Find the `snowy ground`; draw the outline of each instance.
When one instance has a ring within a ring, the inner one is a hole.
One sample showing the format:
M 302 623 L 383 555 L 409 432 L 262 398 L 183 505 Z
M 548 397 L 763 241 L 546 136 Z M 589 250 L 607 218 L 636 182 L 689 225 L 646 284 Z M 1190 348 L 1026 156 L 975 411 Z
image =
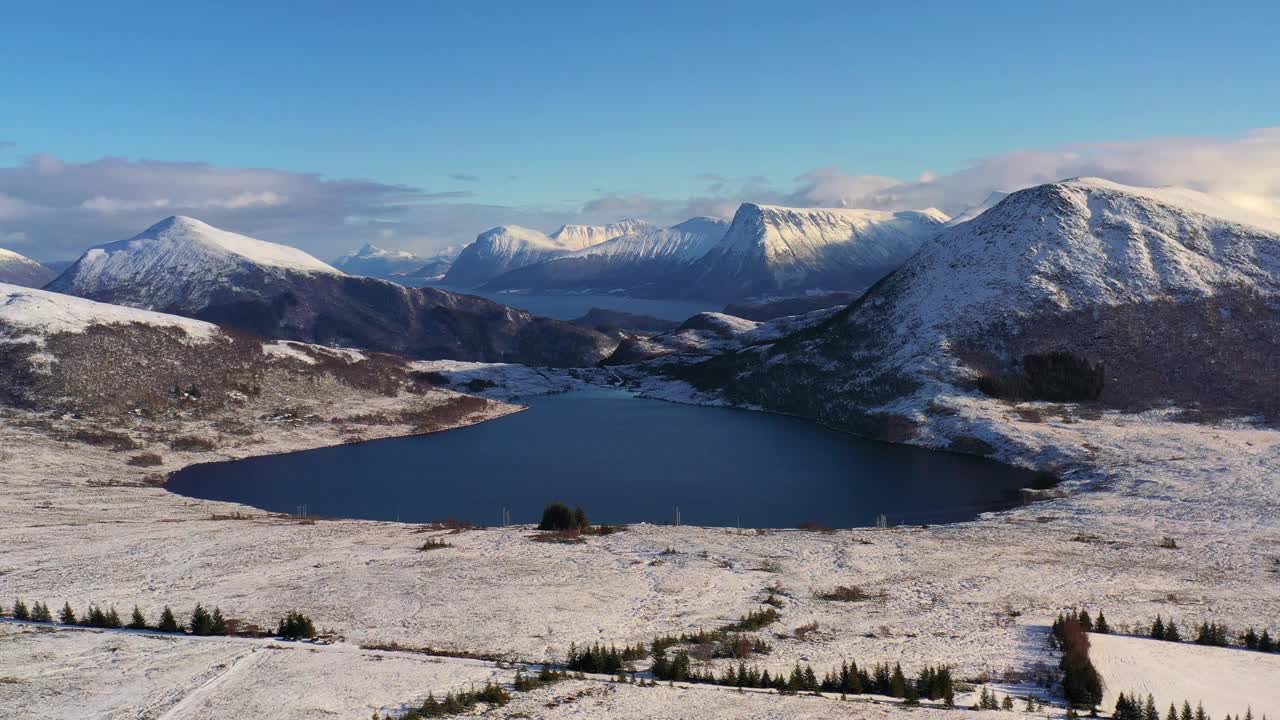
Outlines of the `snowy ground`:
M 1144 699 L 1150 694 L 1162 711 L 1172 703 L 1179 707 L 1188 699 L 1194 707 L 1199 700 L 1209 715 L 1215 717 L 1252 711 L 1254 717 L 1280 717 L 1280 655 L 1259 653 L 1236 648 L 1206 647 L 1188 643 L 1169 643 L 1138 637 L 1093 634 L 1091 638 L 1091 657 L 1100 673 L 1108 680 L 1104 706 L 1113 707 L 1120 692 Z
M 140 606 L 152 617 L 165 603 L 185 613 L 199 600 L 231 616 L 269 626 L 288 608 L 301 608 L 350 646 L 378 641 L 472 651 L 529 661 L 560 657 L 570 642 L 645 642 L 658 633 L 716 627 L 758 606 L 769 585 L 785 593 L 781 623 L 764 631 L 774 650 L 756 663 L 775 671 L 804 661 L 821 673 L 845 657 L 861 662 L 900 661 L 909 673 L 928 663 L 949 663 L 959 678 L 1022 694 L 1019 676 L 1057 659 L 1046 648 L 1046 624 L 1063 608 L 1104 609 L 1113 626 L 1144 625 L 1158 612 L 1183 624 L 1209 620 L 1280 631 L 1280 433 L 1243 426 L 1210 427 L 1170 422 L 1163 415 L 1066 417 L 985 401 L 954 397 L 937 432 L 980 436 L 994 444 L 1003 458 L 1068 471 L 1061 497 L 960 525 L 875 530 L 742 532 L 721 528 L 639 526 L 574 545 L 532 542 L 528 528 L 482 529 L 446 536 L 453 547 L 424 553 L 417 548 L 436 531 L 391 522 L 304 521 L 238 506 L 177 497 L 144 481 L 192 462 L 284 451 L 407 432 L 397 425 L 347 429 L 340 423 L 258 423 L 253 434 L 210 452 L 165 453 L 164 466 L 140 470 L 125 463 L 129 453 L 59 440 L 30 416 L 0 414 L 0 603 L 17 596 L 50 604 Z M 240 705 L 196 714 L 203 682 L 229 655 L 200 649 L 183 662 L 167 662 L 149 640 L 120 640 L 129 647 L 113 652 L 107 638 L 87 647 L 54 634 L 0 638 L 0 677 L 29 678 L 0 684 L 0 716 L 81 717 L 78 707 L 124 707 L 147 692 L 195 698 L 178 717 L 238 717 Z M 288 677 L 336 678 L 325 716 L 358 717 L 471 677 L 432 668 L 373 670 L 358 652 L 311 670 L 270 651 L 260 681 L 227 692 L 239 702 L 258 703 L 256 717 L 306 717 L 316 706 L 315 692 L 293 693 Z M 582 697 L 547 709 L 548 696 L 570 692 L 568 684 L 520 698 L 496 716 L 565 717 L 824 717 L 843 714 L 836 701 L 698 689 L 584 686 Z M 68 671 L 68 662 L 97 667 L 118 655 L 138 664 L 125 674 L 147 687 L 91 682 L 94 673 Z M 1263 707 L 1280 671 L 1265 664 L 1239 701 Z M 855 603 L 826 602 L 815 595 L 837 585 L 857 585 L 875 596 Z M 1132 669 L 1103 670 L 1109 685 L 1137 683 Z M 1158 682 L 1183 683 L 1173 664 L 1169 663 Z M 801 640 L 793 630 L 815 621 L 819 629 Z M 103 709 L 102 716 L 166 716 Z M 62 700 L 50 700 L 41 682 L 56 684 Z M 879 706 L 862 704 L 857 715 L 877 715 Z M 1176 550 L 1158 546 L 1165 536 L 1176 539 Z

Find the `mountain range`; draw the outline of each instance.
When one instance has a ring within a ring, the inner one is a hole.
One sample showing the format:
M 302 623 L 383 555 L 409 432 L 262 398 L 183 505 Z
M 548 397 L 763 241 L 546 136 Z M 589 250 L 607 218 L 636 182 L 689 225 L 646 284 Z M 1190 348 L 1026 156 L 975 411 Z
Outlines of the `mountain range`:
M 1104 407 L 1143 409 L 1171 404 L 1213 413 L 1280 415 L 1280 251 L 1280 229 L 1274 221 L 1245 214 L 1209 196 L 1187 190 L 1138 188 L 1082 177 L 1014 192 L 971 220 L 941 231 L 900 267 L 851 304 L 813 327 L 686 362 L 660 361 L 661 371 L 741 403 L 806 417 L 863 434 L 901 439 L 940 394 L 979 393 L 1012 400 L 1096 401 Z
M 445 282 L 477 285 L 487 290 L 606 292 L 622 291 L 645 297 L 683 297 L 735 301 L 754 297 L 797 294 L 819 289 L 862 290 L 897 266 L 947 223 L 947 215 L 935 210 L 893 213 L 871 210 L 792 208 L 743 203 L 730 223 L 715 218 L 697 217 L 668 228 L 647 227 L 572 251 L 533 231 L 508 227 L 491 229 L 465 250 Z
M 508 271 L 559 257 L 600 244 L 617 237 L 646 231 L 652 227 L 641 221 L 628 219 L 604 226 L 566 225 L 548 235 L 536 230 L 515 225 L 495 227 L 480 234 L 475 241 L 464 248 L 443 278 L 444 283 L 457 287 L 477 287 Z
M 37 262 L 15 252 L 0 248 L 0 283 L 6 283 L 28 287 L 42 287 L 57 275 L 53 270 Z
M 94 300 L 189 317 L 234 327 L 266 337 L 394 353 L 420 359 L 450 359 L 555 366 L 591 365 L 610 354 L 618 339 L 571 323 L 545 319 L 477 297 L 460 295 L 436 289 L 417 289 L 378 279 L 350 276 L 299 250 L 220 230 L 192 218 L 169 217 L 132 238 L 92 248 L 46 288 Z

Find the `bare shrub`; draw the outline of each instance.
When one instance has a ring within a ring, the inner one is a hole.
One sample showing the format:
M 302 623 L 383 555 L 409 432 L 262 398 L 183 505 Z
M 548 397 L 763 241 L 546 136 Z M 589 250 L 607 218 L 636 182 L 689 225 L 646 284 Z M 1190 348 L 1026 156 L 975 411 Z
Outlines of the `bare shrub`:
M 813 532 L 818 532 L 824 534 L 833 534 L 834 530 L 831 528 L 814 521 L 804 521 L 798 524 L 798 529 Z
M 137 467 L 149 467 L 163 465 L 163 459 L 159 454 L 152 452 L 144 452 L 130 457 L 127 461 L 129 465 Z
M 810 634 L 816 633 L 819 627 L 818 623 L 815 621 L 795 628 L 794 633 L 793 632 L 795 638 L 802 641 L 806 640 Z
M 816 594 L 818 598 L 823 600 L 841 602 L 857 602 L 871 599 L 875 596 L 868 592 L 857 586 L 847 586 L 841 585 L 827 591 Z
M 168 443 L 171 448 L 176 451 L 195 452 L 206 452 L 214 449 L 218 446 L 213 440 L 205 437 L 194 435 L 185 435 L 173 438 Z
M 67 439 L 99 447 L 108 447 L 115 451 L 126 451 L 139 449 L 142 445 L 127 434 L 122 432 L 95 428 L 79 428 L 66 435 Z
M 1179 547 L 1175 539 L 1166 535 L 1158 542 L 1158 547 L 1166 549 L 1176 549 Z
M 443 539 L 437 537 L 433 537 L 427 539 L 419 549 L 420 552 L 449 548 L 454 547 L 454 546 Z

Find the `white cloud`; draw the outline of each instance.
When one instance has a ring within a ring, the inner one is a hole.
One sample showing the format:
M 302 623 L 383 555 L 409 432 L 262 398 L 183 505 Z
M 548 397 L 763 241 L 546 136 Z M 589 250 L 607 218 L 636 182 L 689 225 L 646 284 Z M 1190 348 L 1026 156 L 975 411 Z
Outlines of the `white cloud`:
M 13 167 L 0 167 L 0 236 L 40 260 L 72 259 L 90 245 L 128 237 L 170 214 L 190 214 L 224 228 L 299 247 L 328 260 L 373 239 L 395 240 L 403 248 L 425 253 L 449 245 L 465 244 L 489 226 L 514 223 L 550 231 L 562 223 L 604 223 L 628 216 L 669 224 L 697 215 L 731 216 L 744 201 L 807 206 L 865 207 L 895 210 L 935 207 L 954 214 L 982 201 L 993 190 L 1013 190 L 1074 176 L 1098 176 L 1138 186 L 1180 185 L 1214 194 L 1254 212 L 1280 217 L 1280 128 L 1267 128 L 1234 138 L 1188 137 L 1072 145 L 1046 150 L 1023 150 L 982 158 L 949 175 L 926 170 L 915 180 L 852 173 L 833 167 L 814 169 L 781 187 L 762 177 L 731 178 L 709 172 L 697 178 L 707 183 L 704 194 L 685 198 L 605 192 L 574 207 L 524 207 L 474 202 L 470 191 L 431 191 L 368 180 L 328 179 L 318 175 L 260 168 L 228 168 L 195 162 L 165 162 L 109 158 L 83 163 L 66 162 L 48 153 L 29 156 Z

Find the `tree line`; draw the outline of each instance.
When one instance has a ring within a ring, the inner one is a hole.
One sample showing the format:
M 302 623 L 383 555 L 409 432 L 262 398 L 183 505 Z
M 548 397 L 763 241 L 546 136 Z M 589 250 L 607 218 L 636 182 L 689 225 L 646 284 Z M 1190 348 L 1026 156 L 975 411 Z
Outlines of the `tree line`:
M 146 630 L 167 633 L 180 633 L 201 636 L 266 636 L 270 634 L 256 627 L 225 618 L 217 606 L 211 611 L 198 602 L 185 622 L 181 622 L 169 606 L 165 606 L 154 624 L 149 622 L 141 609 L 135 605 L 127 621 L 121 617 L 114 606 L 103 609 L 101 605 L 92 604 L 79 616 L 67 601 L 58 613 L 56 622 L 50 608 L 42 602 L 34 602 L 29 607 L 23 599 L 16 599 L 8 616 L 15 620 L 107 629 Z M 307 616 L 291 610 L 279 623 L 276 636 L 286 639 L 313 638 L 317 635 L 312 622 Z M 0 616 L 5 614 L 0 606 Z

